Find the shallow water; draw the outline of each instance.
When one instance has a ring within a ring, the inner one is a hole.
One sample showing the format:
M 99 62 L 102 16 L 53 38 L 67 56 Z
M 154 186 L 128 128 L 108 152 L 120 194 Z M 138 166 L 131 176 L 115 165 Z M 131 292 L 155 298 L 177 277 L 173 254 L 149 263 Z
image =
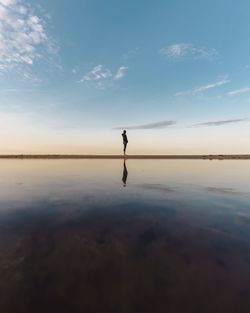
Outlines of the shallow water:
M 0 160 L 0 312 L 73 312 L 106 312 L 156 313 L 161 312 L 185 313 L 216 312 L 250 312 L 250 161 L 165 160 L 127 160 L 125 165 L 122 160 Z

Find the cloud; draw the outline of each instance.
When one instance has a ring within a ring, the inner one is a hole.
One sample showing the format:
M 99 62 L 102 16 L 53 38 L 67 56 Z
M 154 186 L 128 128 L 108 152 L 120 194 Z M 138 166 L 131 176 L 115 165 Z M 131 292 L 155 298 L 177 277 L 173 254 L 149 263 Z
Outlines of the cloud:
M 132 58 L 136 57 L 139 52 L 140 48 L 138 47 L 135 48 L 131 50 L 130 50 L 122 55 L 123 59 L 127 60 Z
M 91 81 L 98 81 L 106 79 L 112 77 L 112 74 L 110 70 L 106 68 L 105 69 L 103 65 L 96 65 L 91 71 L 84 75 L 80 82 Z
M 250 69 L 250 65 L 246 65 L 244 66 L 240 69 L 245 69 L 246 70 Z
M 218 58 L 219 54 L 217 50 L 204 48 L 196 47 L 192 44 L 188 43 L 176 43 L 164 48 L 163 47 L 160 51 L 161 54 L 165 55 L 168 59 L 172 60 L 177 61 L 185 59 L 196 59 L 194 60 L 202 59 L 210 61 L 213 61 Z
M 176 93 L 175 95 L 178 97 L 178 96 L 195 95 L 211 89 L 227 84 L 231 82 L 230 80 L 223 80 L 213 83 L 198 87 L 194 88 L 194 89 L 181 92 Z
M 224 120 L 216 121 L 206 122 L 195 124 L 194 123 L 193 127 L 212 126 L 221 126 L 223 125 L 236 123 L 245 122 L 250 120 L 249 118 L 243 118 L 239 119 Z
M 118 80 L 124 77 L 125 73 L 128 68 L 129 67 L 121 66 L 117 71 L 117 72 L 114 77 L 114 80 Z
M 244 87 L 246 88 L 237 89 L 239 90 L 234 90 L 230 92 L 228 92 L 229 97 L 230 96 L 234 96 L 246 93 L 250 93 L 250 87 Z
M 9 6 L 15 3 L 17 1 L 15 0 L 0 0 L 0 4 L 4 5 L 5 6 Z
M 0 93 L 9 93 L 10 91 L 10 93 L 14 92 L 18 92 L 20 90 L 16 88 L 2 88 L 4 89 L 0 89 Z
M 126 129 L 130 130 L 143 129 L 161 129 L 166 128 L 173 125 L 177 124 L 177 122 L 172 120 L 165 120 L 167 121 L 162 121 L 153 123 L 138 125 L 131 126 L 117 127 L 114 129 Z
M 128 67 L 122 66 L 118 68 L 115 74 L 113 74 L 111 70 L 103 65 L 100 64 L 95 66 L 92 70 L 86 73 L 78 82 L 81 83 L 90 82 L 94 83 L 95 86 L 100 88 L 104 88 L 112 84 L 113 81 L 119 80 L 123 78 Z
M 20 68 L 30 67 L 37 61 L 43 59 L 45 53 L 56 53 L 57 49 L 54 43 L 45 30 L 45 21 L 36 15 L 31 7 L 27 5 L 21 0 L 0 0 L 0 72 L 2 73 L 10 70 L 17 69 L 21 72 Z

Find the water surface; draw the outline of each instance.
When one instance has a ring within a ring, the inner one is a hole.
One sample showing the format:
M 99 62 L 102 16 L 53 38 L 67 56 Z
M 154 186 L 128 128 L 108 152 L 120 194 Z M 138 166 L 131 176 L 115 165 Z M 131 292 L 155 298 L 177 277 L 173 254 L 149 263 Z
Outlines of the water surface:
M 216 312 L 250 312 L 250 161 L 166 160 L 127 160 L 126 164 L 121 160 L 0 160 L 0 312 L 78 312 L 106 312 L 156 313 L 161 312 L 185 313 Z

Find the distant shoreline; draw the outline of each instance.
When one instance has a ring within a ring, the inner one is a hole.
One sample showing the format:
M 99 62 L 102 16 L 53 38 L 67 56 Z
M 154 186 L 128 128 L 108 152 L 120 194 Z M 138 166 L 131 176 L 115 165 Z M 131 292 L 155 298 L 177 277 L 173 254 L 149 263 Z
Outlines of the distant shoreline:
M 125 159 L 193 159 L 214 160 L 250 160 L 250 154 L 212 154 L 210 155 L 127 155 Z M 32 155 L 25 154 L 9 155 L 0 155 L 0 159 L 122 159 L 125 157 L 122 155 L 68 155 L 50 154 L 46 155 L 42 154 Z

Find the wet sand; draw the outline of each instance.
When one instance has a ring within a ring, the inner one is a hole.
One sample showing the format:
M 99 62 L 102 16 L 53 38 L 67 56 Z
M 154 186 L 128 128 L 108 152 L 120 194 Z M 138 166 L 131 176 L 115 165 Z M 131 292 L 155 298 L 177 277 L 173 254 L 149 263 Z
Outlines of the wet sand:
M 218 312 L 250 312 L 249 294 L 250 290 L 250 249 L 248 243 L 211 228 L 197 228 L 180 220 L 173 209 L 166 210 L 160 207 L 150 208 L 139 204 L 131 206 L 117 207 L 107 211 L 93 209 L 74 218 L 61 219 L 58 213 L 47 214 L 40 212 L 39 217 L 24 210 L 19 213 L 11 223 L 5 222 L 0 234 L 1 257 L 0 262 L 0 309 L 1 313 L 62 312 L 89 312 L 104 313 L 118 312 L 169 313 Z
M 128 161 L 124 175 L 124 162 L 120 160 L 63 160 L 56 162 L 48 160 L 1 160 L 0 165 L 1 172 L 0 181 L 0 313 L 7 313 L 69 313 L 212 313 L 216 312 L 239 313 L 250 313 L 250 206 L 249 181 L 250 165 L 244 162 L 174 161 Z

